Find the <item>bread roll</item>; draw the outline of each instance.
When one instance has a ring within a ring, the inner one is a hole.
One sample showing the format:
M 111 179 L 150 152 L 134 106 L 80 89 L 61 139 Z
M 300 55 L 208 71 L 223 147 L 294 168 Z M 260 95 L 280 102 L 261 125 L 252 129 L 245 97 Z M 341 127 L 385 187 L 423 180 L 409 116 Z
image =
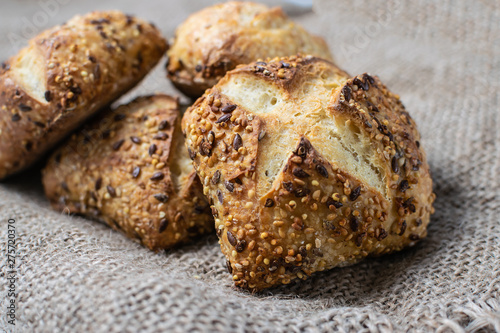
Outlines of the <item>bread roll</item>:
M 108 111 L 74 135 L 65 144 L 52 154 L 43 173 L 43 182 L 46 194 L 55 210 L 83 215 L 103 221 L 116 230 L 120 230 L 129 237 L 138 241 L 152 250 L 164 249 L 185 241 L 198 234 L 213 230 L 213 219 L 208 203 L 202 193 L 202 187 L 194 171 L 181 134 L 180 117 L 177 100 L 163 95 L 139 98 L 127 105 L 122 106 L 113 111 Z
M 183 119 L 183 129 L 194 166 L 204 185 L 204 192 L 211 201 L 221 248 L 228 260 L 228 267 L 236 286 L 256 290 L 287 283 L 296 278 L 304 279 L 316 271 L 353 264 L 370 255 L 379 255 L 403 249 L 425 237 L 434 198 L 429 168 L 416 125 L 396 95 L 392 93 L 375 77 L 367 74 L 351 77 L 328 61 L 310 56 L 277 59 L 242 66 L 230 72 L 187 111 Z
M 44 154 L 48 149 L 78 126 L 82 121 L 103 107 L 109 104 L 133 87 L 150 71 L 161 58 L 167 48 L 166 42 L 154 26 L 143 21 L 115 11 L 108 12 L 95 12 L 82 16 L 78 16 L 64 24 L 45 31 L 31 40 L 28 46 L 1 66 L 0 74 L 0 179 L 26 168 Z
M 310 34 L 300 26 L 296 24 L 279 8 L 270 8 L 264 5 L 250 2 L 229 2 L 206 8 L 192 15 L 177 29 L 175 39 L 168 53 L 169 61 L 167 65 L 168 76 L 180 90 L 190 97 L 200 97 L 205 90 L 213 86 L 229 70 L 233 69 L 240 64 L 245 64 L 263 58 L 294 55 L 300 52 L 319 56 L 331 60 L 331 55 L 326 44 L 322 38 Z

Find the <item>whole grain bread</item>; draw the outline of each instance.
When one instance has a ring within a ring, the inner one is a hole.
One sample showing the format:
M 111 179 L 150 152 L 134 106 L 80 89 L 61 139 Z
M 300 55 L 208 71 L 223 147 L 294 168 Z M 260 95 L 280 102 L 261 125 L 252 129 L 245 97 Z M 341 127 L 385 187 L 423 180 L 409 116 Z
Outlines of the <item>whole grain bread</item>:
M 295 56 L 245 65 L 231 71 L 188 110 L 183 119 L 183 130 L 187 137 L 186 142 L 196 170 L 204 185 L 204 192 L 211 202 L 221 247 L 228 261 L 228 268 L 237 286 L 257 291 L 278 284 L 286 284 L 296 278 L 305 279 L 314 272 L 355 263 L 370 255 L 381 255 L 411 246 L 425 236 L 434 198 L 431 179 L 425 153 L 420 145 L 420 136 L 415 124 L 397 96 L 389 91 L 377 77 L 366 74 L 351 77 L 329 61 L 311 56 Z
M 67 135 L 87 118 L 122 95 L 136 85 L 157 63 L 167 49 L 167 44 L 159 31 L 152 24 L 117 11 L 95 12 L 82 16 L 77 16 L 66 23 L 43 32 L 29 41 L 29 45 L 1 66 L 0 73 L 0 180 L 29 166 L 38 159 L 57 142 Z
M 175 37 L 168 54 L 167 74 L 177 88 L 190 97 L 200 97 L 205 90 L 213 86 L 229 70 L 233 69 L 240 64 L 245 64 L 263 58 L 294 55 L 300 52 L 319 56 L 331 60 L 332 57 L 324 40 L 320 37 L 312 35 L 299 25 L 295 23 L 278 7 L 270 8 L 266 5 L 250 2 L 241 2 L 233 1 L 208 7 L 192 15 L 182 24 L 177 28 Z
M 213 219 L 208 203 L 202 193 L 202 186 L 194 171 L 181 134 L 179 105 L 176 99 L 162 94 L 139 98 L 114 110 L 109 110 L 83 128 L 52 154 L 43 173 L 43 182 L 46 194 L 55 210 L 79 214 L 102 221 L 152 250 L 164 249 L 186 241 L 200 234 L 213 230 Z

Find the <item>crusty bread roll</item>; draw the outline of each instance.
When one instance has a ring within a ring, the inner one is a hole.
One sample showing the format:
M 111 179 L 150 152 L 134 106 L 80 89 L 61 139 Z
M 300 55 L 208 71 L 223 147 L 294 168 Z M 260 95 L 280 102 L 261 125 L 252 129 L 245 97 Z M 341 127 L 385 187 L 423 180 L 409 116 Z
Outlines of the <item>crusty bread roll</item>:
M 190 97 L 199 97 L 209 88 L 216 84 L 219 79 L 223 77 L 226 71 L 233 69 L 238 65 L 270 57 L 295 55 L 300 52 L 331 59 L 331 55 L 326 44 L 322 38 L 310 34 L 300 26 L 296 24 L 279 8 L 270 8 L 264 5 L 250 2 L 228 2 L 206 8 L 192 15 L 177 29 L 175 39 L 168 53 L 169 60 L 167 66 L 168 77 L 172 80 L 176 87 Z
M 186 142 L 196 170 L 204 186 L 204 192 L 212 203 L 221 248 L 228 260 L 229 269 L 237 286 L 257 290 L 280 284 L 286 284 L 296 277 L 303 279 L 314 272 L 355 263 L 368 255 L 380 255 L 411 246 L 425 236 L 434 198 L 426 156 L 419 143 L 420 137 L 415 124 L 396 95 L 387 90 L 378 78 L 365 74 L 351 78 L 328 61 L 310 56 L 284 58 L 242 66 L 230 72 L 187 111 L 183 119 L 183 132 L 187 135 Z
M 164 249 L 185 241 L 198 234 L 213 230 L 213 219 L 208 203 L 202 193 L 202 187 L 194 171 L 181 134 L 179 107 L 176 99 L 162 95 L 139 98 L 127 105 L 122 106 L 113 111 L 107 111 L 70 138 L 68 142 L 53 153 L 43 171 L 43 182 L 46 194 L 54 209 L 83 215 L 103 221 L 116 230 L 120 230 L 130 238 L 138 240 L 145 246 L 153 250 Z
M 94 12 L 84 16 L 78 16 L 64 24 L 45 31 L 31 40 L 28 46 L 1 66 L 0 74 L 0 179 L 26 168 L 35 161 L 60 139 L 68 134 L 85 119 L 103 107 L 109 104 L 133 87 L 154 67 L 167 49 L 167 45 L 160 33 L 153 25 L 116 11 L 109 12 Z

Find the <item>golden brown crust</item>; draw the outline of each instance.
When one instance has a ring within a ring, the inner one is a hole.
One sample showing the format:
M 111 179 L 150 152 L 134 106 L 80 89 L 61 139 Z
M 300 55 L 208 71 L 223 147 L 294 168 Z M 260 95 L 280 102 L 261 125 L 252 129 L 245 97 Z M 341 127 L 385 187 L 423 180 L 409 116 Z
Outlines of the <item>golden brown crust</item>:
M 164 249 L 185 241 L 196 235 L 213 230 L 213 220 L 208 203 L 202 193 L 202 187 L 193 169 L 183 143 L 180 126 L 180 115 L 177 100 L 168 96 L 158 95 L 139 98 L 112 111 L 107 111 L 90 124 L 86 125 L 79 133 L 72 135 L 69 141 L 52 154 L 43 173 L 43 181 L 46 194 L 54 209 L 83 215 L 106 222 L 113 229 L 121 231 L 131 238 L 139 241 L 145 246 L 153 250 Z
M 296 278 L 304 279 L 314 272 L 355 263 L 367 256 L 385 254 L 412 245 L 425 236 L 434 198 L 428 164 L 419 143 L 419 134 L 415 125 L 396 95 L 388 91 L 378 78 L 365 74 L 352 78 L 328 61 L 308 56 L 284 58 L 242 66 L 230 72 L 187 111 L 183 119 L 183 128 L 195 168 L 205 186 L 204 192 L 211 201 L 222 251 L 227 256 L 229 269 L 237 286 L 254 290 L 287 283 Z M 253 95 L 239 96 L 251 90 Z
M 4 64 L 0 70 L 0 179 L 26 168 L 46 152 L 49 148 L 79 125 L 83 120 L 110 103 L 137 84 L 159 61 L 167 48 L 166 42 L 154 26 L 136 18 L 114 11 L 108 12 L 95 12 L 74 18 L 67 23 L 45 31 L 31 40 L 28 46 Z
M 328 59 L 332 59 L 331 55 L 326 44 L 322 38 L 310 34 L 300 26 L 292 22 L 280 8 L 269 8 L 264 5 L 250 2 L 230 2 L 206 8 L 192 15 L 177 29 L 174 43 L 168 52 L 169 60 L 167 67 L 168 76 L 180 91 L 191 97 L 200 97 L 205 90 L 213 86 L 229 70 L 233 69 L 240 64 L 246 64 L 262 58 L 293 55 L 298 53 L 311 54 Z

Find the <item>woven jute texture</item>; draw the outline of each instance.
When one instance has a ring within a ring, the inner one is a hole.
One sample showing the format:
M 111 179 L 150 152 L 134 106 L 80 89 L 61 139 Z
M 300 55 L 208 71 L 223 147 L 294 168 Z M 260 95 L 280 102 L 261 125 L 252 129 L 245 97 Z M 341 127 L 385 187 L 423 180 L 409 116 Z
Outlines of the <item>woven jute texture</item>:
M 368 72 L 379 76 L 401 99 L 419 126 L 432 171 L 437 198 L 428 237 L 414 248 L 385 257 L 368 259 L 357 265 L 316 274 L 305 282 L 298 282 L 254 295 L 234 289 L 215 236 L 205 236 L 191 245 L 155 254 L 101 224 L 51 210 L 41 190 L 39 170 L 43 164 L 0 184 L 0 240 L 1 244 L 0 309 L 0 331 L 14 329 L 6 322 L 7 292 L 6 240 L 8 219 L 15 219 L 18 247 L 16 262 L 18 301 L 16 328 L 20 332 L 370 332 L 437 331 L 441 332 L 500 331 L 500 3 L 496 1 L 335 1 L 325 0 L 314 3 L 314 12 L 300 14 L 294 18 L 311 31 L 326 37 L 339 65 L 353 75 Z M 167 36 L 172 36 L 175 28 L 187 15 L 212 2 L 208 1 L 125 1 L 28 0 L 24 1 L 2 1 L 0 9 L 0 60 L 16 52 L 19 47 L 12 33 L 23 39 L 30 21 L 37 30 L 66 20 L 75 14 L 97 9 L 116 8 L 154 21 Z M 163 64 L 138 88 L 123 98 L 158 91 L 179 95 L 164 76 Z M 42 3 L 56 3 L 52 10 L 45 23 L 39 13 L 45 11 Z

